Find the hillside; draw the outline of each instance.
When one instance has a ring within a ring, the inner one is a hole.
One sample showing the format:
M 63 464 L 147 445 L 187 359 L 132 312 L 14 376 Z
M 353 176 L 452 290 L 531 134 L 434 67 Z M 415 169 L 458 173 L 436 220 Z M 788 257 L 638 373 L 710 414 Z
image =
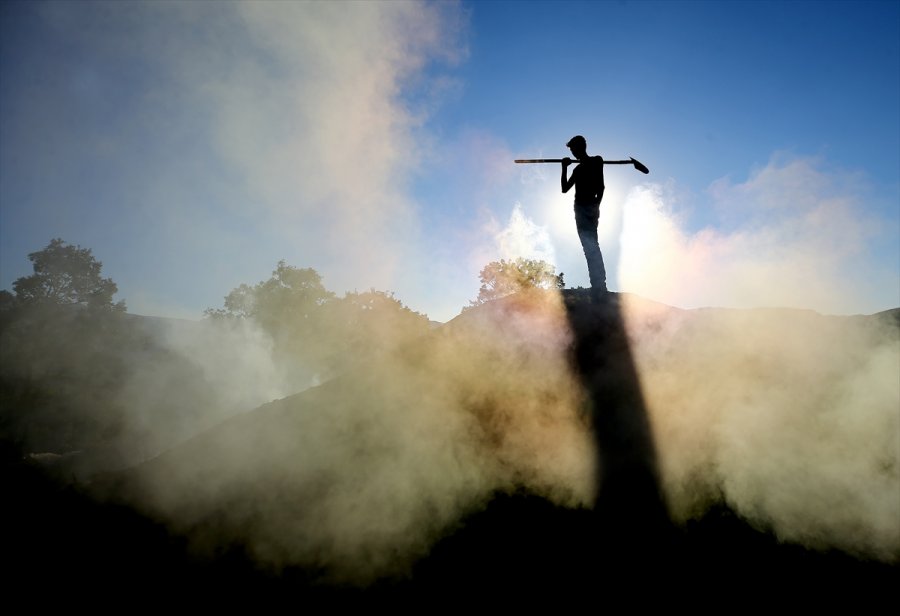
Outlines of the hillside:
M 141 465 L 94 483 L 91 493 L 109 504 L 97 507 L 115 520 L 106 529 L 93 526 L 91 544 L 110 545 L 109 528 L 139 529 L 120 536 L 140 548 L 154 545 L 149 562 L 129 562 L 136 577 L 117 571 L 125 587 L 140 588 L 147 579 L 166 588 L 240 581 L 230 592 L 275 589 L 287 601 L 293 589 L 332 594 L 519 592 L 535 584 L 549 592 L 577 586 L 580 593 L 621 592 L 642 580 L 676 585 L 703 578 L 738 589 L 762 585 L 775 593 L 789 573 L 798 595 L 822 580 L 861 583 L 871 591 L 886 590 L 900 556 L 900 382 L 900 310 L 864 317 L 831 317 L 800 310 L 682 310 L 621 293 L 598 306 L 577 291 L 513 296 L 470 310 L 421 341 L 322 385 L 234 417 Z M 53 535 L 76 552 L 87 547 L 62 535 Z M 108 573 L 103 549 L 90 562 Z M 71 494 L 74 509 L 96 507 Z

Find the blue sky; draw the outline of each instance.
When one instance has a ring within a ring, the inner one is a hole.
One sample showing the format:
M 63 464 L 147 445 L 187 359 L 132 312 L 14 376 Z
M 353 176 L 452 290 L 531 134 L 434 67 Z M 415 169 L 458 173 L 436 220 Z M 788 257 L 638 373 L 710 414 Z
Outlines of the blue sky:
M 477 294 L 479 268 L 494 259 L 519 256 L 547 258 L 563 271 L 570 286 L 589 284 L 571 213 L 571 196 L 560 194 L 557 166 L 514 166 L 513 158 L 566 155 L 565 142 L 576 133 L 587 137 L 589 153 L 642 160 L 652 171 L 647 177 L 627 167 L 609 167 L 599 232 L 612 288 L 679 306 L 793 306 L 840 314 L 869 313 L 900 305 L 900 2 L 324 2 L 4 3 L 0 15 L 0 288 L 31 272 L 27 256 L 56 237 L 92 249 L 134 313 L 197 318 L 237 285 L 267 279 L 278 261 L 318 269 L 331 291 L 389 289 L 409 307 L 445 321 Z

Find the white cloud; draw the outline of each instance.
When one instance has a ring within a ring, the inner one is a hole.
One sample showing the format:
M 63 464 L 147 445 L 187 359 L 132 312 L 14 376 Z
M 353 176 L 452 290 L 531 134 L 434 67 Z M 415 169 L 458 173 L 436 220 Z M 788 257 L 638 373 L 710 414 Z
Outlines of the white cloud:
M 624 290 L 683 307 L 714 305 L 737 307 L 778 306 L 809 308 L 832 313 L 874 312 L 895 306 L 900 293 L 897 271 L 890 271 L 872 255 L 871 244 L 887 239 L 892 227 L 861 207 L 861 189 L 851 176 L 823 171 L 818 161 L 807 159 L 783 161 L 776 158 L 743 183 L 735 184 L 725 179 L 715 182 L 709 191 L 725 225 L 690 231 L 671 206 L 671 199 L 663 187 L 651 184 L 632 189 L 626 204 L 619 275 Z

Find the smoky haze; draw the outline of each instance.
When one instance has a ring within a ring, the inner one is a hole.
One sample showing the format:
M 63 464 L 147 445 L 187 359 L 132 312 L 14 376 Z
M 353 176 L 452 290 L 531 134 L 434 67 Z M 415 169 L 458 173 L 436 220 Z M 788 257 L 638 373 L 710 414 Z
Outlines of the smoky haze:
M 272 337 L 254 323 L 239 321 L 191 321 L 142 317 L 128 314 L 93 313 L 75 308 L 46 309 L 31 308 L 4 314 L 0 335 L 1 376 L 3 384 L 3 435 L 30 454 L 50 460 L 65 459 L 60 470 L 83 481 L 99 473 L 138 464 L 233 415 L 309 386 L 318 376 L 311 371 L 298 371 L 286 362 L 277 363 Z
M 590 501 L 593 491 L 589 431 L 579 410 L 579 392 L 566 363 L 567 331 L 557 297 L 539 294 L 522 302 L 504 302 L 487 311 L 474 310 L 428 337 L 308 391 L 239 416 L 144 465 L 115 486 L 115 492 L 183 532 L 200 527 L 193 537 L 199 551 L 212 551 L 219 542 L 240 541 L 265 566 L 278 568 L 296 564 L 323 569 L 331 579 L 363 583 L 384 575 L 402 573 L 464 514 L 485 504 L 490 493 L 522 485 L 568 506 Z M 200 524 L 211 516 L 218 520 L 210 526 Z
M 306 566 L 330 579 L 363 585 L 385 575 L 403 575 L 439 538 L 453 532 L 460 517 L 484 507 L 493 494 L 524 489 L 566 507 L 592 507 L 596 487 L 591 420 L 585 412 L 585 396 L 570 363 L 572 336 L 557 292 L 516 295 L 474 309 L 426 337 L 312 389 L 239 415 L 122 476 L 107 490 L 189 536 L 199 554 L 214 554 L 217 545 L 240 543 L 262 567 Z M 623 313 L 659 456 L 661 486 L 671 518 L 679 525 L 700 517 L 711 507 L 724 503 L 758 528 L 775 534 L 779 539 L 819 550 L 837 549 L 863 558 L 895 563 L 900 549 L 900 456 L 898 415 L 900 352 L 897 312 L 867 317 L 832 317 L 791 309 L 732 310 L 714 309 L 682 310 L 623 294 Z
M 829 317 L 810 311 L 782 309 L 731 310 L 723 309 L 676 310 L 659 307 L 651 310 L 634 307 L 624 311 L 633 341 L 633 350 L 657 443 L 671 514 L 683 521 L 720 498 L 760 528 L 774 532 L 781 539 L 820 549 L 836 548 L 869 558 L 896 560 L 900 551 L 900 381 L 900 339 L 897 310 L 870 317 Z

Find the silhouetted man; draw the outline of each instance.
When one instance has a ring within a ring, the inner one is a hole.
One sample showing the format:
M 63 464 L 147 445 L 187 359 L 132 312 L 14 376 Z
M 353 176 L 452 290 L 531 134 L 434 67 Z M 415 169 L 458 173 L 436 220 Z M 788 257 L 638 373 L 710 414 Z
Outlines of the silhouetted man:
M 567 177 L 567 168 L 573 161 L 567 157 L 562 160 L 561 188 L 563 193 L 567 193 L 575 185 L 574 210 L 577 231 L 587 262 L 593 297 L 599 297 L 606 293 L 606 274 L 598 239 L 599 209 L 605 187 L 603 171 L 604 162 L 601 156 L 588 156 L 586 149 L 586 139 L 578 134 L 566 144 L 579 164 L 572 172 L 571 179 Z

